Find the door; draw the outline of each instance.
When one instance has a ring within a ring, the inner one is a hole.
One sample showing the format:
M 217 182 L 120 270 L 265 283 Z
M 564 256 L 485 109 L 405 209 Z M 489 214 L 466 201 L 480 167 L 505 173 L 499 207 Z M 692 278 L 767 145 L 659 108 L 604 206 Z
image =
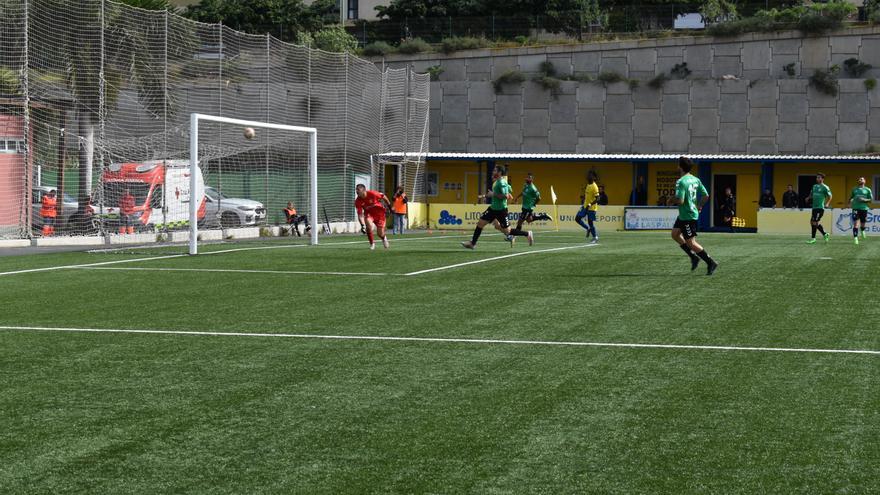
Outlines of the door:
M 480 184 L 480 172 L 466 172 L 465 177 L 465 181 L 463 202 L 467 204 L 475 204 L 479 203 L 478 196 L 483 192 Z
M 737 217 L 741 218 L 745 220 L 745 227 L 752 228 L 757 228 L 757 218 L 758 202 L 761 194 L 760 185 L 760 175 L 756 174 L 738 174 L 736 177 L 736 203 Z
M 395 164 L 386 164 L 384 168 L 384 192 L 390 197 L 394 192 L 399 182 L 399 166 Z
M 721 202 L 725 196 L 728 187 L 736 197 L 737 193 L 736 187 L 737 185 L 736 176 L 731 174 L 716 174 L 713 178 L 713 184 L 710 192 L 711 198 L 710 198 L 712 210 L 713 226 L 718 227 L 727 226 L 724 221 L 724 216 L 720 206 Z

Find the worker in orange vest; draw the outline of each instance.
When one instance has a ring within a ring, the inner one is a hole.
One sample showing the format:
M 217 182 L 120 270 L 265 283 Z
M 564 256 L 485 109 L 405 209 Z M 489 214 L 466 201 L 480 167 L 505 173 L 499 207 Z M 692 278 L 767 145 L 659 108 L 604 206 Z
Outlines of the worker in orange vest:
M 404 234 L 406 223 L 408 210 L 407 209 L 408 198 L 404 192 L 403 186 L 398 186 L 392 200 L 392 211 L 394 216 L 393 233 L 396 234 Z
M 292 202 L 288 202 L 287 207 L 283 210 L 286 217 L 286 223 L 291 226 L 291 235 L 295 232 L 297 236 L 301 236 L 299 229 L 299 222 L 305 222 L 305 233 L 312 229 L 311 228 L 308 219 L 306 215 L 298 215 L 296 210 Z
M 120 199 L 119 205 L 120 211 L 120 221 L 119 234 L 134 234 L 134 221 L 132 216 L 135 212 L 135 199 L 128 189 L 125 189 L 123 194 Z
M 43 220 L 42 233 L 44 237 L 50 236 L 54 234 L 57 212 L 57 199 L 55 190 L 51 190 L 42 196 L 40 214 Z

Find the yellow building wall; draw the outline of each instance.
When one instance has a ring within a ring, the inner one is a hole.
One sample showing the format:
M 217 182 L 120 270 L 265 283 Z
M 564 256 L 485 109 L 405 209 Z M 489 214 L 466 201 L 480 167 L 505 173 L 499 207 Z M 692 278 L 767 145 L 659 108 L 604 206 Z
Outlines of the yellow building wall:
M 605 186 L 605 191 L 609 198 L 609 204 L 625 205 L 629 203 L 633 177 L 631 162 L 612 163 L 598 162 L 564 162 L 516 161 L 509 163 L 508 178 L 513 188 L 514 197 L 521 192 L 526 174 L 530 172 L 534 174 L 535 183 L 541 192 L 544 203 L 550 201 L 550 191 L 551 185 L 558 196 L 558 204 L 580 205 L 580 198 L 586 185 L 586 173 L 593 168 L 599 176 L 599 184 Z M 473 193 L 468 183 L 467 191 L 469 198 L 465 197 L 465 185 L 467 180 L 473 181 L 477 176 L 466 177 L 467 172 L 480 172 L 480 168 L 476 163 L 458 162 L 429 161 L 426 167 L 427 172 L 438 172 L 438 195 L 427 198 L 430 203 L 464 203 L 473 202 Z M 447 183 L 456 184 L 456 190 L 444 190 Z M 462 184 L 462 190 L 457 189 L 458 183 Z M 486 173 L 484 164 L 481 173 Z
M 826 174 L 826 182 L 832 189 L 832 207 L 847 208 L 851 190 L 857 185 L 857 179 L 862 176 L 866 178 L 868 187 L 872 187 L 873 176 L 880 175 L 880 168 L 876 165 L 848 164 L 778 163 L 774 165 L 773 192 L 780 208 L 782 203 L 782 196 L 785 192 L 788 184 L 792 184 L 797 191 L 798 186 L 798 175 L 813 175 L 820 172 Z M 798 191 L 801 196 L 809 191 Z M 880 205 L 880 202 L 874 202 L 874 205 Z M 874 191 L 876 197 L 878 191 Z

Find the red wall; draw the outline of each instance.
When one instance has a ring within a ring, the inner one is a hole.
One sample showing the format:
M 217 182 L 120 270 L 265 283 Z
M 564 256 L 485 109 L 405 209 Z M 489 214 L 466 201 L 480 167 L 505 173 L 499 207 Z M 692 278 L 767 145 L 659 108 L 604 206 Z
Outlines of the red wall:
M 0 152 L 0 227 L 18 226 L 23 201 L 27 199 L 26 188 L 22 181 L 25 177 L 26 166 L 23 154 Z M 9 138 L 20 139 L 23 135 L 23 120 L 21 116 L 0 114 L 0 138 Z

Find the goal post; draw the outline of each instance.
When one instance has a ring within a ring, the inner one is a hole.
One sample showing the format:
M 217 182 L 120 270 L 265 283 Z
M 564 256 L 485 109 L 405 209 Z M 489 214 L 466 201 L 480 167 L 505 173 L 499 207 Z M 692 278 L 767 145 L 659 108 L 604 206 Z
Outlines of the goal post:
M 200 123 L 206 123 L 226 124 L 242 131 L 246 128 L 252 128 L 259 133 L 259 129 L 283 131 L 308 136 L 308 175 L 309 189 L 308 193 L 309 205 L 309 220 L 311 227 L 310 244 L 317 245 L 319 225 L 318 206 L 317 149 L 317 129 L 312 127 L 294 126 L 192 113 L 190 117 L 189 198 L 189 225 L 190 229 L 189 248 L 189 255 L 198 255 L 199 211 L 201 203 L 198 192 L 204 190 L 200 165 L 200 147 L 204 148 L 203 144 L 200 139 Z M 267 187 L 271 177 L 267 175 L 266 179 Z M 252 147 L 260 148 L 259 142 Z M 268 170 L 268 156 L 267 152 L 266 165 Z

